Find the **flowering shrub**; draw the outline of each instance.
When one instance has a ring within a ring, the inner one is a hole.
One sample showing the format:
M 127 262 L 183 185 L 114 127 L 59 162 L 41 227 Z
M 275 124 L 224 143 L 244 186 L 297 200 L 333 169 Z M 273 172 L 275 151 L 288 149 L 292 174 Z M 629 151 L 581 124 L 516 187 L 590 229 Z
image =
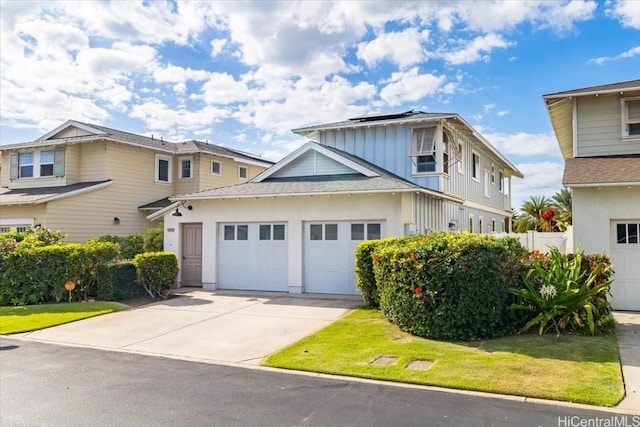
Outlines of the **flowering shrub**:
M 517 302 L 511 305 L 512 310 L 528 312 L 530 315 L 528 321 L 521 330 L 524 331 L 537 326 L 539 335 L 553 327 L 557 335 L 567 328 L 576 330 L 587 327 L 592 335 L 597 327 L 605 323 L 609 317 L 611 310 L 607 295 L 611 282 L 611 264 L 602 257 L 585 256 L 581 253 L 569 256 L 562 255 L 557 248 L 552 248 L 548 257 L 548 266 L 539 261 L 534 263 L 524 278 L 524 288 L 511 288 L 511 293 L 517 297 Z
M 511 303 L 510 286 L 517 287 L 520 279 L 522 250 L 518 240 L 513 238 L 497 238 L 490 236 L 465 233 L 433 233 L 410 241 L 397 240 L 377 249 L 373 254 L 379 261 L 372 263 L 380 296 L 380 309 L 387 319 L 409 332 L 419 336 L 435 338 L 464 340 L 505 335 L 519 329 L 508 308 Z

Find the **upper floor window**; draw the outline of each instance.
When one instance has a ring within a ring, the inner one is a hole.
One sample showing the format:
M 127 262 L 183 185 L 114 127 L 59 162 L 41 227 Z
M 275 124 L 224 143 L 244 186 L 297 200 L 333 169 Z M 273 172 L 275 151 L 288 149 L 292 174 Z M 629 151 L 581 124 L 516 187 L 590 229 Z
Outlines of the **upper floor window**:
M 480 158 L 478 154 L 474 152 L 472 154 L 472 178 L 479 181 L 480 163 Z
M 245 181 L 248 177 L 248 168 L 244 166 L 239 166 L 238 169 L 238 175 L 239 179 L 244 179 Z
M 632 136 L 640 136 L 640 98 L 631 98 L 627 99 L 622 99 L 622 135 L 627 137 Z
M 40 177 L 50 176 L 54 176 L 54 170 L 55 156 L 54 151 L 41 151 L 40 154 Z
M 211 174 L 214 175 L 221 175 L 221 164 L 219 161 L 211 160 Z
M 156 155 L 156 165 L 155 178 L 156 182 L 169 183 L 171 182 L 171 157 L 162 155 Z
M 449 151 L 450 143 L 448 133 L 444 132 L 446 133 L 443 133 L 443 172 L 446 174 L 450 173 L 449 172 Z
M 188 179 L 193 177 L 193 158 L 191 157 L 182 157 L 184 158 L 180 158 L 180 178 L 183 179 Z
M 498 182 L 499 188 L 499 192 L 502 193 L 504 192 L 504 176 L 502 171 L 499 171 L 499 177 Z
M 14 153 L 10 153 L 10 179 L 49 177 L 59 177 L 64 176 L 64 161 L 65 153 L 62 148 L 57 150 L 46 150 L 40 151 L 36 150 L 28 152 Z
M 463 174 L 464 172 L 463 153 L 463 146 L 462 142 L 457 144 L 458 158 L 458 165 L 457 167 L 458 173 Z
M 494 185 L 495 183 L 495 177 L 496 179 L 495 172 L 496 170 L 495 165 L 492 164 L 491 167 L 491 184 Z
M 435 147 L 435 127 L 431 128 L 415 129 L 413 131 L 410 155 L 414 162 L 415 166 L 415 172 L 418 173 L 436 172 Z

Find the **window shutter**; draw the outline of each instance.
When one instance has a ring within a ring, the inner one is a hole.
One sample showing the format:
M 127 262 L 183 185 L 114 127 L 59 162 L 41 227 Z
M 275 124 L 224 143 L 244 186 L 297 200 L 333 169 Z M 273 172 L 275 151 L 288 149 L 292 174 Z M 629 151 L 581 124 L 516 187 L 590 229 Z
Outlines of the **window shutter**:
M 11 153 L 10 156 L 10 178 L 11 180 L 15 180 L 19 178 L 19 157 L 18 153 Z
M 433 155 L 435 151 L 435 128 L 427 128 L 425 129 L 417 129 L 413 131 L 413 138 L 411 147 L 410 156 L 413 157 L 427 155 Z
M 640 100 L 635 101 L 630 101 L 626 102 L 627 108 L 627 123 L 640 123 Z
M 55 177 L 61 177 L 65 175 L 65 151 L 62 149 L 58 150 L 55 150 L 54 155 L 54 164 L 53 173 Z

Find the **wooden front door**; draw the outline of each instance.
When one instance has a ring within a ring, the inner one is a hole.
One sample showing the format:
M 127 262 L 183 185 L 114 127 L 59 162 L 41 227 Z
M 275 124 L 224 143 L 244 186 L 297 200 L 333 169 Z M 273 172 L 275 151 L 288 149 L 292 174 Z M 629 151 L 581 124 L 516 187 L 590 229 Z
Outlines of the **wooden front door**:
M 202 286 L 202 223 L 182 223 L 182 251 L 181 274 L 181 286 Z

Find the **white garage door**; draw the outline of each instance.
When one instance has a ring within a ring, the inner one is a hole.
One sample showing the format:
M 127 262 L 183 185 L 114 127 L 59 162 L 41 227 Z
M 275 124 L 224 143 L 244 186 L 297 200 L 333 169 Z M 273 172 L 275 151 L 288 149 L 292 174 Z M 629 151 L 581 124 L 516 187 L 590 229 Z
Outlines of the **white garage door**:
M 357 222 L 313 222 L 305 223 L 304 266 L 304 290 L 308 293 L 358 294 L 355 284 L 354 263 L 356 246 L 366 239 L 378 239 L 384 234 L 383 222 L 367 221 Z
M 640 311 L 640 220 L 634 220 L 614 223 L 612 241 L 611 256 L 611 260 L 614 265 L 615 276 L 615 280 L 611 288 L 611 292 L 613 297 L 613 307 L 617 310 L 625 310 Z
M 279 291 L 288 291 L 288 257 L 286 224 L 280 223 L 257 223 L 231 224 L 219 224 L 218 267 L 218 288 L 225 289 Z

